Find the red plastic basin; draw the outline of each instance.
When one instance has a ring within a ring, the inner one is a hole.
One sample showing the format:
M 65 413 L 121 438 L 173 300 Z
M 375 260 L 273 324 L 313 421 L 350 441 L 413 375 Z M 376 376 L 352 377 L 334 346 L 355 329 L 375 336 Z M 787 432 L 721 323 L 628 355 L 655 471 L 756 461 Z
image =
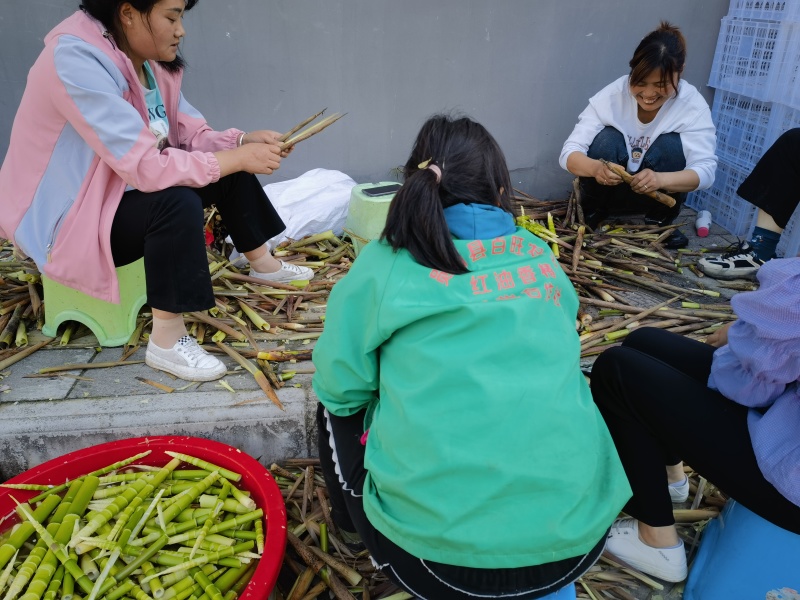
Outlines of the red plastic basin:
M 283 560 L 286 538 L 286 517 L 284 501 L 277 485 L 268 470 L 251 456 L 231 446 L 202 438 L 179 436 L 156 436 L 144 438 L 133 438 L 101 444 L 63 455 L 27 471 L 6 482 L 16 484 L 24 483 L 57 485 L 148 450 L 152 453 L 135 463 L 161 467 L 172 459 L 165 451 L 179 452 L 192 455 L 243 475 L 239 485 L 250 492 L 258 507 L 263 509 L 266 521 L 264 553 L 250 582 L 239 598 L 249 600 L 265 600 L 274 586 Z M 34 497 L 38 492 L 0 488 L 0 532 L 19 520 L 14 512 L 16 505 L 11 496 L 22 502 Z

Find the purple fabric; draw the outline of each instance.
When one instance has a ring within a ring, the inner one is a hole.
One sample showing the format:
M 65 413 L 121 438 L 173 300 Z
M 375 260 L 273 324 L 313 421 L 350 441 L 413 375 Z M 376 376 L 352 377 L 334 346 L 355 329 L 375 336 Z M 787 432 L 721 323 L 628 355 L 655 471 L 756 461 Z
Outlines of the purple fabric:
M 739 318 L 728 330 L 728 344 L 715 351 L 708 385 L 739 404 L 751 407 L 748 422 L 753 447 L 763 475 L 787 498 L 800 507 L 800 257 L 785 259 L 772 259 L 759 269 L 760 290 L 735 295 L 730 303 Z

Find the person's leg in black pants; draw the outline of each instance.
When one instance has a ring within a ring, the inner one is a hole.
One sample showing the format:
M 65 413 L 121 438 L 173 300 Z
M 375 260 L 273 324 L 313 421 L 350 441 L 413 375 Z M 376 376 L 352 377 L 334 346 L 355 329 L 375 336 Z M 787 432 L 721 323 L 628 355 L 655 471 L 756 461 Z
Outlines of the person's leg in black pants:
M 284 229 L 284 225 L 269 201 L 256 177 L 247 173 L 234 173 L 200 189 L 179 186 L 149 193 L 133 190 L 124 194 L 114 216 L 110 242 L 115 265 L 121 266 L 144 257 L 148 302 L 153 312 L 153 324 L 145 360 L 150 366 L 188 380 L 207 381 L 219 378 L 226 372 L 224 364 L 201 348 L 188 334 L 181 313 L 207 309 L 215 305 L 208 268 L 203 227 L 203 209 L 213 204 L 217 205 L 235 242 L 242 248 L 253 265 L 261 267 L 262 278 L 308 276 L 310 269 L 292 266 L 286 268 L 268 252 L 266 241 Z
M 144 256 L 148 303 L 152 308 L 172 313 L 179 313 L 208 309 L 214 305 L 203 231 L 203 206 L 196 189 L 184 187 L 174 187 L 158 192 L 146 193 L 135 190 L 126 192 L 115 214 L 111 235 L 111 244 L 115 265 L 123 266 Z
M 256 175 L 240 172 L 221 178 L 218 182 L 197 190 L 205 209 L 215 204 L 237 250 L 243 253 L 252 251 L 265 244 L 268 240 L 282 232 L 286 227 L 264 191 Z
M 792 192 L 800 173 L 800 128 L 794 128 L 783 133 L 761 157 L 751 172 L 737 190 L 737 194 L 770 215 L 781 230 L 785 228 L 800 202 L 800 194 Z
M 633 497 L 624 509 L 628 514 L 655 528 L 674 524 L 671 501 L 667 489 L 665 466 L 684 460 L 694 469 L 745 506 L 780 527 L 800 533 L 800 508 L 785 499 L 762 475 L 753 452 L 747 425 L 748 410 L 707 387 L 714 347 L 658 329 L 645 328 L 633 332 L 621 347 L 609 349 L 598 357 L 591 374 L 592 394 L 609 428 L 633 490 Z
M 285 225 L 269 201 L 256 176 L 246 173 L 234 173 L 202 188 L 174 187 L 162 191 L 147 193 L 134 190 L 125 193 L 113 220 L 111 238 L 112 252 L 116 266 L 121 266 L 144 257 L 149 306 L 172 314 L 207 309 L 214 305 L 203 231 L 203 209 L 216 205 L 237 248 L 244 253 L 254 250 L 285 229 Z

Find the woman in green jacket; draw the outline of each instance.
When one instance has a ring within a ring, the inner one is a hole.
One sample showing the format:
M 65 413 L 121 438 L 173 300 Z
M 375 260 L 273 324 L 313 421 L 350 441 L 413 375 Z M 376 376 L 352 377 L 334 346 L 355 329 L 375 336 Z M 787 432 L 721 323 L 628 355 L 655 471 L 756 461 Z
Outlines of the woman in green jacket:
M 361 538 L 379 567 L 396 583 L 419 598 L 575 598 L 573 582 L 591 566 L 603 550 L 608 528 L 631 493 L 612 441 L 579 368 L 579 341 L 575 326 L 579 298 L 546 244 L 514 223 L 510 179 L 502 151 L 484 127 L 468 119 L 435 116 L 423 125 L 405 168 L 405 183 L 392 201 L 382 239 L 366 245 L 347 276 L 335 286 L 330 297 L 325 330 L 314 351 L 314 388 L 319 398 L 320 457 L 337 526 L 345 540 Z

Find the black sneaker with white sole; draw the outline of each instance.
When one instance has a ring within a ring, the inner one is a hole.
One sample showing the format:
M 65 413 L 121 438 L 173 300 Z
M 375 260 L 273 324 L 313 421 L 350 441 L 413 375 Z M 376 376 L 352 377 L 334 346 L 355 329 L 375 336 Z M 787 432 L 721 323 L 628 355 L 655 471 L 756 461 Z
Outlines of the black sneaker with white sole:
M 722 280 L 741 279 L 751 279 L 755 277 L 759 269 L 765 262 L 758 258 L 753 248 L 746 242 L 742 242 L 734 249 L 719 256 L 707 258 L 701 258 L 698 262 L 699 269 L 705 274 L 713 278 Z

